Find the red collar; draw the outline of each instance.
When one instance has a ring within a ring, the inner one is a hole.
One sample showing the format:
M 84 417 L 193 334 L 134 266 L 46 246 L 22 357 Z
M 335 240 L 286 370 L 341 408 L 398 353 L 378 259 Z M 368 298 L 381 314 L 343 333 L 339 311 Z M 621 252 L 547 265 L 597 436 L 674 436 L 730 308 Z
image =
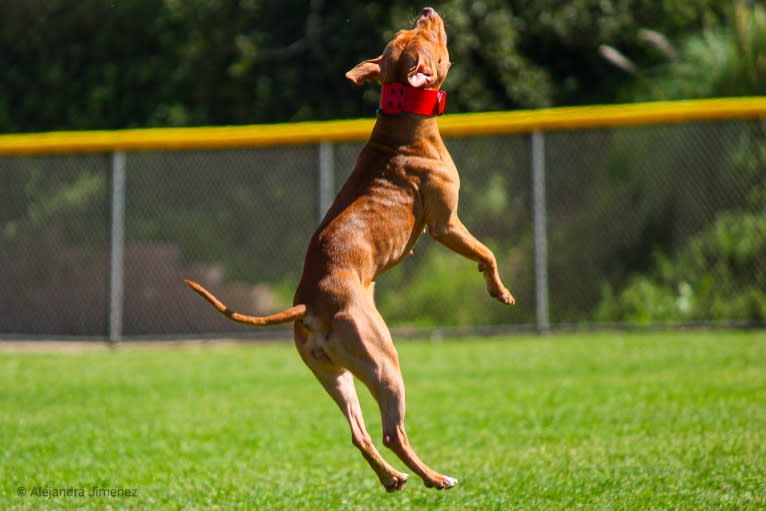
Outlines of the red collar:
M 398 115 L 402 113 L 414 113 L 427 116 L 438 116 L 444 113 L 446 107 L 447 93 L 443 90 L 425 89 L 408 86 L 397 83 L 387 83 L 382 85 L 381 98 L 378 112 L 388 115 Z

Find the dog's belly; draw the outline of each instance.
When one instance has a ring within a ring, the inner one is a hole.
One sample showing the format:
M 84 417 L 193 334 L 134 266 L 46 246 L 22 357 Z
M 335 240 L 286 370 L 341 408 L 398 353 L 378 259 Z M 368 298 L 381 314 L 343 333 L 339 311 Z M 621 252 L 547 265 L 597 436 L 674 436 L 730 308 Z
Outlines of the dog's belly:
M 328 273 L 353 267 L 366 282 L 371 282 L 379 275 L 408 255 L 422 233 L 425 223 L 420 212 L 414 191 L 385 186 L 369 188 L 366 193 L 358 197 L 332 219 L 320 228 L 312 240 L 307 257 L 321 263 L 325 270 L 319 273 Z
M 403 258 L 408 255 L 420 237 L 423 232 L 423 223 L 418 224 L 414 219 L 405 221 L 388 218 L 386 221 L 391 228 L 388 232 L 386 236 L 376 237 L 374 243 L 374 251 L 377 269 L 376 276 L 384 272 L 388 269 L 397 264 Z

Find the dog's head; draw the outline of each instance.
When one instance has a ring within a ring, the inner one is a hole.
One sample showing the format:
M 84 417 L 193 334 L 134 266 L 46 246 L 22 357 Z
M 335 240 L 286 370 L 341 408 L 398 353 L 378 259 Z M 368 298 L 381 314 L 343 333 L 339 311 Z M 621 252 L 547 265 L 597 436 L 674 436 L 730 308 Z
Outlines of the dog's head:
M 444 81 L 450 66 L 446 34 L 443 20 L 433 8 L 426 7 L 421 12 L 412 29 L 399 31 L 389 43 L 380 57 L 362 62 L 346 73 L 346 77 L 356 84 L 361 84 L 367 81 L 377 80 L 383 83 L 399 83 L 419 88 L 438 89 Z

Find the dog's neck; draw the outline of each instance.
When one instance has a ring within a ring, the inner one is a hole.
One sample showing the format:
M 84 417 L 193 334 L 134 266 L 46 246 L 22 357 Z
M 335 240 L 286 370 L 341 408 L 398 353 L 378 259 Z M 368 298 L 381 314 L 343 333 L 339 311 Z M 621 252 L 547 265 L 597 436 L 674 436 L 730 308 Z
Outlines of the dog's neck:
M 377 111 L 377 119 L 370 140 L 380 144 L 394 148 L 408 146 L 418 146 L 429 145 L 434 148 L 444 147 L 438 128 L 437 117 L 443 113 L 446 102 L 446 92 L 439 90 L 416 88 L 395 83 L 383 84 L 381 98 L 380 107 Z
M 444 146 L 438 127 L 437 117 L 414 114 L 403 114 L 396 116 L 385 115 L 379 113 L 370 137 L 370 141 L 389 148 L 393 151 L 418 153 L 433 156 L 432 151 L 440 152 Z

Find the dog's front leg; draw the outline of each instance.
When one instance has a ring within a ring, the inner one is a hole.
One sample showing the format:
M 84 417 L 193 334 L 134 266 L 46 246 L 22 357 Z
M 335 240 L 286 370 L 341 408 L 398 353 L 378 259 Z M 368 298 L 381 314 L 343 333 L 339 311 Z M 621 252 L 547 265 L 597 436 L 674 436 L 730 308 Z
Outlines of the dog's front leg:
M 459 187 L 459 177 L 455 168 L 446 167 L 432 170 L 422 188 L 426 221 L 430 236 L 442 244 L 465 257 L 478 262 L 478 270 L 484 274 L 489 294 L 503 303 L 514 304 L 515 299 L 501 281 L 497 266 L 496 259 L 492 251 L 474 237 L 462 223 L 457 215 Z
M 478 262 L 478 270 L 483 273 L 489 294 L 503 303 L 514 304 L 516 300 L 503 284 L 500 277 L 495 256 L 492 251 L 473 236 L 455 214 L 449 221 L 428 227 L 430 236 L 442 244 L 465 257 Z

